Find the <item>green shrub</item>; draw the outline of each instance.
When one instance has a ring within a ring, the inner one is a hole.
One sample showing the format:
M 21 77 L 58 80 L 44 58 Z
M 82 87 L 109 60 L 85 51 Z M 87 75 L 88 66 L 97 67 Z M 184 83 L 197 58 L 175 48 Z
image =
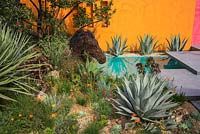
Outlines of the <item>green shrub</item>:
M 110 54 L 117 57 L 118 56 L 124 54 L 124 52 L 126 52 L 127 47 L 128 47 L 126 43 L 127 43 L 127 39 L 124 39 L 123 43 L 122 40 L 122 36 L 121 35 L 119 36 L 116 35 L 115 37 L 111 37 L 112 42 L 112 46 L 107 42 L 106 41 L 107 45 L 107 48 Z
M 113 112 L 111 104 L 110 104 L 104 99 L 99 99 L 99 101 L 97 101 L 97 102 L 93 104 L 93 106 L 95 110 L 99 116 L 103 115 L 106 116 L 106 117 L 111 115 L 112 113 L 113 115 Z
M 58 94 L 64 94 L 62 93 L 66 94 L 69 94 L 70 92 L 71 86 L 72 88 L 72 83 L 68 81 L 65 79 L 61 79 L 50 77 L 48 77 L 47 80 L 50 84 L 51 87 L 55 87 L 56 86 L 58 88 L 57 91 Z
M 53 128 L 54 124 L 54 120 L 50 117 L 51 113 L 51 107 L 39 102 L 28 96 L 20 95 L 15 99 L 19 102 L 12 102 L 7 105 L 2 113 L 2 121 L 0 127 L 0 133 L 6 134 L 25 133 L 37 132 L 41 133 L 45 128 Z
M 117 95 L 118 93 L 118 98 L 114 100 L 113 106 L 116 108 L 118 114 L 124 115 L 132 118 L 130 119 L 138 122 L 142 121 L 141 120 L 149 122 L 157 122 L 155 121 L 163 118 L 167 118 L 170 114 L 169 110 L 177 106 L 177 104 L 171 101 L 171 97 L 174 95 L 173 91 L 169 89 L 167 90 L 164 88 L 167 86 L 167 82 L 163 80 L 157 78 L 157 76 L 153 75 L 145 74 L 144 78 L 138 75 L 136 79 L 130 80 L 125 79 L 123 87 L 120 89 L 118 86 Z
M 76 116 L 71 114 L 69 115 L 63 115 L 61 114 L 57 116 L 56 121 L 55 132 L 58 134 L 77 134 L 78 130 L 78 122 Z
M 107 121 L 105 120 L 99 120 L 101 121 L 97 121 L 90 124 L 89 125 L 83 132 L 83 134 L 100 134 L 100 132 L 99 131 L 106 125 Z
M 25 36 L 21 33 L 16 32 L 11 29 L 5 25 L 1 24 L 1 21 L 0 24 L 0 71 L 1 69 L 0 78 L 1 79 L 0 86 L 0 98 L 8 100 L 13 100 L 12 97 L 13 93 L 18 93 L 27 94 L 31 95 L 31 91 L 36 90 L 28 84 L 27 83 L 27 79 L 29 79 L 30 73 L 33 70 L 40 65 L 33 64 L 26 61 L 28 61 L 33 58 L 35 58 L 39 55 L 34 52 L 30 52 L 34 46 L 33 45 L 27 46 L 27 44 L 29 41 L 29 37 Z
M 122 129 L 121 125 L 114 125 L 112 128 L 110 133 L 113 134 L 121 134 Z
M 77 120 L 75 116 L 73 115 L 68 115 L 71 107 L 72 106 L 72 102 L 69 100 L 65 94 L 61 94 L 63 95 L 48 95 L 44 100 L 44 102 L 46 105 L 51 107 L 51 117 L 54 119 L 55 123 L 54 129 L 57 134 L 68 134 L 68 133 L 72 134 L 76 134 L 78 130 Z
M 51 65 L 52 63 L 54 67 L 56 70 L 56 68 L 61 66 L 61 60 L 63 59 L 64 53 L 66 50 L 69 51 L 68 46 L 68 39 L 67 41 L 66 37 L 60 37 L 56 35 L 51 35 L 53 36 L 47 36 L 42 40 L 39 41 L 39 44 L 41 48 L 42 46 L 42 51 L 46 57 L 47 57 L 50 59 Z
M 178 103 L 182 104 L 188 100 L 184 93 L 178 93 L 173 96 L 172 97 L 172 101 Z
M 83 106 L 86 106 L 88 100 L 87 100 L 86 96 L 82 95 L 78 95 L 76 98 L 76 103 Z

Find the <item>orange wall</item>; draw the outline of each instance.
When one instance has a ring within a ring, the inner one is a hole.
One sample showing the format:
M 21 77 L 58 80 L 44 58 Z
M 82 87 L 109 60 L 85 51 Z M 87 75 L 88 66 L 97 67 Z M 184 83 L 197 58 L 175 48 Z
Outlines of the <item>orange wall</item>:
M 163 44 L 166 37 L 170 37 L 171 34 L 176 34 L 180 33 L 182 37 L 189 37 L 190 39 L 187 45 L 186 49 L 189 49 L 191 45 L 192 32 L 195 12 L 195 8 L 196 0 L 113 0 L 114 6 L 117 10 L 117 11 L 113 16 L 111 20 L 111 25 L 108 27 L 101 27 L 103 23 L 100 23 L 90 30 L 95 30 L 95 34 L 100 46 L 103 50 L 107 50 L 106 41 L 110 42 L 110 37 L 116 35 L 116 34 L 120 35 L 120 34 L 124 37 L 128 38 L 127 44 L 131 46 L 133 44 L 137 44 L 137 35 L 144 35 L 145 33 L 153 35 Z M 68 25 L 68 29 L 73 30 L 72 25 Z M 60 15 L 61 16 L 65 14 L 63 10 Z M 67 19 L 66 22 L 71 22 L 70 19 Z M 21 0 L 23 1 L 27 3 L 27 0 Z
M 195 6 L 196 0 L 113 0 L 115 8 L 118 10 L 113 16 L 111 21 L 111 25 L 107 28 L 98 28 L 96 34 L 96 38 L 97 36 L 100 46 L 106 51 L 106 41 L 110 41 L 110 37 L 120 33 L 123 37 L 127 37 L 129 45 L 137 43 L 137 36 L 142 34 L 147 33 L 154 35 L 161 42 L 159 43 L 164 43 L 166 37 L 170 37 L 171 34 L 176 34 L 180 33 L 184 37 L 189 37 L 190 39 L 187 45 L 188 50 L 191 45 L 192 33 L 194 18 L 195 10 Z

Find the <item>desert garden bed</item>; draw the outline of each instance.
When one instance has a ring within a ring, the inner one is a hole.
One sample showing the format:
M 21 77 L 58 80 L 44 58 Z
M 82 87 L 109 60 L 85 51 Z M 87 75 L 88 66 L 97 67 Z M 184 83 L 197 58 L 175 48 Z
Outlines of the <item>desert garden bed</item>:
M 37 46 L 29 45 L 29 38 L 25 36 L 21 33 L 15 32 L 6 26 L 2 25 L 0 27 L 1 54 L 0 79 L 0 97 L 1 101 L 0 118 L 0 134 L 75 134 L 79 133 L 88 134 L 96 134 L 100 133 L 105 134 L 112 134 L 153 133 L 175 133 L 179 134 L 186 133 L 196 134 L 200 133 L 200 114 L 187 100 L 184 94 L 177 94 L 175 88 L 170 86 L 170 81 L 165 80 L 157 76 L 160 71 L 158 63 L 150 56 L 145 63 L 138 63 L 133 66 L 137 72 L 128 71 L 121 75 L 110 75 L 98 64 L 105 62 L 106 58 L 99 46 L 92 32 L 83 30 L 77 31 L 78 36 L 73 36 L 69 42 L 72 49 L 72 53 L 66 43 L 68 38 L 51 35 L 39 41 Z M 145 34 L 144 39 L 139 39 L 142 55 L 151 55 L 154 51 L 155 45 L 151 36 Z M 113 40 L 113 47 L 108 47 L 112 56 L 116 58 L 123 54 L 127 48 L 126 44 L 122 44 L 122 38 L 116 36 Z M 86 45 L 90 45 L 97 49 L 84 48 L 76 50 L 83 40 L 88 41 Z M 170 45 L 180 47 L 174 47 L 180 51 L 184 46 L 173 42 L 174 36 Z M 78 47 L 73 47 L 73 43 L 78 44 Z M 180 35 L 175 38 L 180 40 Z

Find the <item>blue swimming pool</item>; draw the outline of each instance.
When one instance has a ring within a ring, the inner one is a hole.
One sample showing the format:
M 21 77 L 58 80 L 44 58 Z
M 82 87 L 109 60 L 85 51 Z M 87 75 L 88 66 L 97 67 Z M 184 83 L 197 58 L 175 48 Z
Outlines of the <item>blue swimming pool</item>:
M 184 68 L 181 65 L 181 64 L 174 60 L 169 58 L 167 55 L 149 56 L 125 56 L 123 55 L 116 57 L 110 55 L 106 55 L 107 62 L 102 65 L 100 65 L 104 67 L 104 71 L 107 73 L 111 75 L 118 76 L 123 76 L 126 72 L 133 73 L 137 73 L 137 71 L 136 64 L 139 63 L 146 64 L 148 58 L 152 56 L 155 61 L 155 62 L 159 64 L 159 68 L 163 69 L 177 69 Z

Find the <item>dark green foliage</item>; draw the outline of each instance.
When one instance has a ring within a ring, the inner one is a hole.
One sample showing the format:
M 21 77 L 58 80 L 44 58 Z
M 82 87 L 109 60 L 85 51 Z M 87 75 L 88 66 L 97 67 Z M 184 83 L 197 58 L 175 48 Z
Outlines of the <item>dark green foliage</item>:
M 100 100 L 95 103 L 94 104 L 93 106 L 95 110 L 99 116 L 103 115 L 107 117 L 111 115 L 112 113 L 113 115 L 113 110 L 111 104 L 104 99 L 98 99 Z
M 25 133 L 29 133 L 33 131 L 40 132 L 44 129 L 48 127 L 51 128 L 53 127 L 54 123 L 53 119 L 50 118 L 51 111 L 51 107 L 49 107 L 46 105 L 42 103 L 38 102 L 31 97 L 27 96 L 23 96 L 21 95 L 16 97 L 16 100 L 19 102 L 12 102 L 6 106 L 5 111 L 2 111 L 2 120 L 0 128 L 0 133 L 5 134 Z
M 87 96 L 82 95 L 78 95 L 76 98 L 76 103 L 83 106 L 86 106 L 88 100 L 86 99 L 89 99 L 85 97 Z
M 186 119 L 188 120 L 184 120 L 183 123 L 182 123 L 177 127 L 180 129 L 184 131 L 188 131 L 189 133 L 190 128 L 191 130 L 194 125 L 194 122 L 190 119 Z
M 24 31 L 28 33 L 32 33 L 33 31 L 31 29 L 32 23 L 30 22 L 29 21 L 34 18 L 33 17 L 32 11 L 25 5 L 21 4 L 20 1 L 21 0 L 1 0 L 0 3 L 0 19 L 3 23 L 7 24 L 7 25 L 15 30 L 22 31 Z M 29 30 L 31 31 L 28 31 Z
M 65 51 L 70 49 L 68 47 L 68 40 L 66 36 L 61 36 L 61 37 L 57 35 L 53 35 L 51 36 L 47 36 L 43 39 L 39 41 L 39 44 L 42 49 L 42 53 L 50 60 L 50 63 L 55 67 L 53 68 L 57 68 L 61 66 L 61 61 L 65 55 L 64 54 Z
M 100 132 L 99 131 L 106 125 L 107 121 L 105 120 L 99 120 L 101 121 L 97 121 L 90 124 L 89 125 L 84 131 L 83 133 L 86 134 L 100 134 Z
M 72 115 L 66 115 L 68 116 L 64 115 L 66 116 L 62 115 L 59 115 L 56 120 L 56 126 L 55 130 L 56 134 L 77 134 L 78 130 L 78 122 L 76 118 L 76 116 Z
M 182 104 L 186 101 L 188 100 L 184 93 L 178 93 L 173 96 L 172 97 L 172 101 L 178 103 Z
M 195 119 L 196 120 L 200 121 L 200 113 L 198 111 L 194 111 L 190 113 L 191 117 Z
M 51 77 L 48 77 L 47 79 L 48 83 L 50 83 L 49 87 L 50 86 L 53 87 L 57 87 L 57 93 L 60 94 L 64 94 L 62 93 L 69 94 L 70 92 L 70 88 L 71 90 L 72 83 L 68 81 L 65 79 L 59 79 Z

